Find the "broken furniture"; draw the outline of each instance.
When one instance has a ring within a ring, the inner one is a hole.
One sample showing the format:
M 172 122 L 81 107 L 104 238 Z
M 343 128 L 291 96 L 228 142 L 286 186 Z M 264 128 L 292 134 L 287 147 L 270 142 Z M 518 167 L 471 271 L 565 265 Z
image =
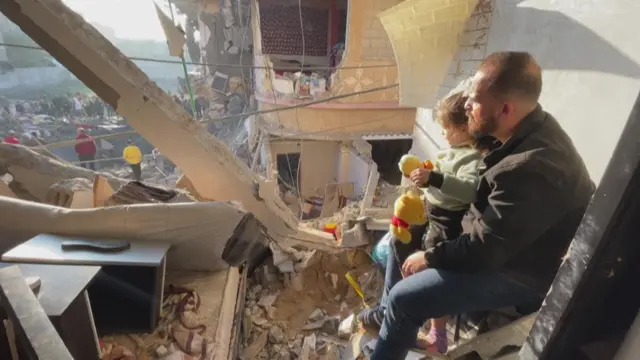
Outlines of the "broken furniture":
M 458 359 L 465 355 L 473 353 L 477 354 L 482 360 L 499 359 L 508 355 L 517 357 L 517 353 L 527 337 L 538 313 L 534 313 L 518 319 L 509 324 L 483 334 L 481 334 L 469 340 L 462 343 L 449 351 L 446 355 L 452 359 Z
M 99 345 L 90 303 L 86 290 L 99 272 L 101 267 L 95 266 L 36 265 L 30 264 L 21 264 L 17 266 L 25 277 L 38 277 L 41 281 L 38 298 L 40 305 L 52 323 L 68 349 L 75 359 L 99 360 Z M 3 329 L 0 329 L 0 341 L 5 341 L 2 337 Z M 9 265 L 0 263 L 0 268 Z
M 160 315 L 164 283 L 166 253 L 171 245 L 165 243 L 144 241 L 130 241 L 130 248 L 124 251 L 107 253 L 83 250 L 63 251 L 62 242 L 73 240 L 92 240 L 59 236 L 47 234 L 40 234 L 3 254 L 2 260 L 8 262 L 66 265 L 102 265 L 102 270 L 88 289 L 97 330 L 101 334 L 117 332 L 153 332 Z
M 12 333 L 17 341 L 22 344 L 28 359 L 42 359 L 73 360 L 74 358 L 63 342 L 59 335 L 27 283 L 18 266 L 11 266 L 0 270 L 0 302 L 10 321 Z M 0 353 L 3 359 L 15 358 L 2 349 L 0 344 Z
M 252 270 L 258 264 L 262 263 L 265 258 L 269 256 L 269 242 L 262 230 L 262 226 L 252 213 L 246 213 L 241 219 L 230 238 L 225 245 L 221 256 L 223 260 L 231 266 L 239 267 L 245 264 Z

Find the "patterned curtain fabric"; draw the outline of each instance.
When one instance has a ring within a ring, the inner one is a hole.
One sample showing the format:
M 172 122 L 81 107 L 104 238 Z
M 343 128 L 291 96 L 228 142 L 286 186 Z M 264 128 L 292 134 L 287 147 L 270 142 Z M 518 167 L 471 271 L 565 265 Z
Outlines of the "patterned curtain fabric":
M 262 35 L 263 54 L 288 55 L 303 55 L 303 46 L 298 6 L 260 6 L 260 27 Z M 328 40 L 329 10 L 309 7 L 302 7 L 302 13 L 305 43 L 304 50 L 304 56 L 328 56 Z

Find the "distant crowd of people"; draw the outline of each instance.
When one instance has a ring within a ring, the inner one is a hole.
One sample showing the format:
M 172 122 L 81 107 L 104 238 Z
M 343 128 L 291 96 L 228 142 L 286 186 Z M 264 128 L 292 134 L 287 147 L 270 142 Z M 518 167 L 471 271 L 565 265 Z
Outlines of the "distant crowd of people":
M 45 145 L 46 141 L 35 131 L 31 131 L 31 132 L 22 136 L 22 139 L 18 137 L 15 131 L 11 130 L 7 134 L 3 139 L 4 144 L 5 143 L 19 145 L 29 146 L 30 147 L 34 146 Z
M 30 114 L 41 114 L 56 117 L 80 117 L 82 116 L 104 118 L 116 115 L 114 109 L 94 94 L 88 95 L 77 93 L 75 95 L 69 94 L 50 98 L 44 97 L 38 100 L 30 100 L 16 101 L 13 105 L 13 110 L 9 104 L 3 106 L 2 110 L 7 114 L 19 116 Z
M 96 157 L 98 151 L 98 147 L 94 138 L 83 128 L 78 128 L 76 139 L 75 150 L 78 160 L 77 165 L 84 168 L 96 171 L 98 161 Z M 133 179 L 140 182 L 142 178 L 142 169 L 143 153 L 132 139 L 128 139 L 127 144 L 122 153 L 122 158 L 132 171 Z M 30 147 L 38 146 L 47 144 L 47 142 L 34 131 L 21 138 L 11 129 L 3 139 L 3 143 L 17 145 L 22 145 Z M 169 163 L 165 163 L 164 158 L 157 149 L 153 149 L 152 156 L 156 167 L 163 172 L 167 171 L 172 173 L 174 166 Z

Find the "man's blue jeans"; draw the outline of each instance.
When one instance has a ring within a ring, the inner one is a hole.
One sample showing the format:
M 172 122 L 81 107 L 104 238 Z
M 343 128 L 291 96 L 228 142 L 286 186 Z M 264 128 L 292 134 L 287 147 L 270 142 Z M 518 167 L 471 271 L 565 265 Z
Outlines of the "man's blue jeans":
M 485 311 L 511 306 L 539 305 L 542 295 L 493 271 L 474 273 L 459 273 L 435 269 L 427 269 L 403 279 L 401 275 L 398 260 L 404 261 L 410 252 L 400 248 L 397 260 L 395 255 L 396 247 L 392 246 L 389 253 L 386 271 L 384 292 L 380 306 L 384 308 L 385 313 L 379 339 L 370 360 L 401 360 L 405 358 L 409 349 L 415 345 L 417 334 L 420 328 L 428 319 L 470 312 Z

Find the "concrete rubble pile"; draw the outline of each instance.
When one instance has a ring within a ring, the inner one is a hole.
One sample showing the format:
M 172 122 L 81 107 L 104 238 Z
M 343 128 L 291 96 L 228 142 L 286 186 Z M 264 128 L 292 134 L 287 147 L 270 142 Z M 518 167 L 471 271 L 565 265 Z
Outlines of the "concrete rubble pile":
M 290 359 L 313 360 L 356 359 L 349 356 L 349 340 L 354 330 L 353 311 L 364 307 L 363 301 L 345 279 L 345 274 L 349 273 L 357 279 L 366 296 L 365 300 L 369 305 L 377 303 L 376 294 L 380 293 L 383 280 L 382 274 L 373 267 L 366 254 L 358 251 L 352 252 L 344 251 L 332 254 L 314 250 L 308 251 L 289 249 L 276 249 L 272 248 L 274 254 L 273 261 L 258 268 L 248 284 L 242 329 L 243 333 L 241 355 L 243 359 L 267 359 L 286 360 Z

